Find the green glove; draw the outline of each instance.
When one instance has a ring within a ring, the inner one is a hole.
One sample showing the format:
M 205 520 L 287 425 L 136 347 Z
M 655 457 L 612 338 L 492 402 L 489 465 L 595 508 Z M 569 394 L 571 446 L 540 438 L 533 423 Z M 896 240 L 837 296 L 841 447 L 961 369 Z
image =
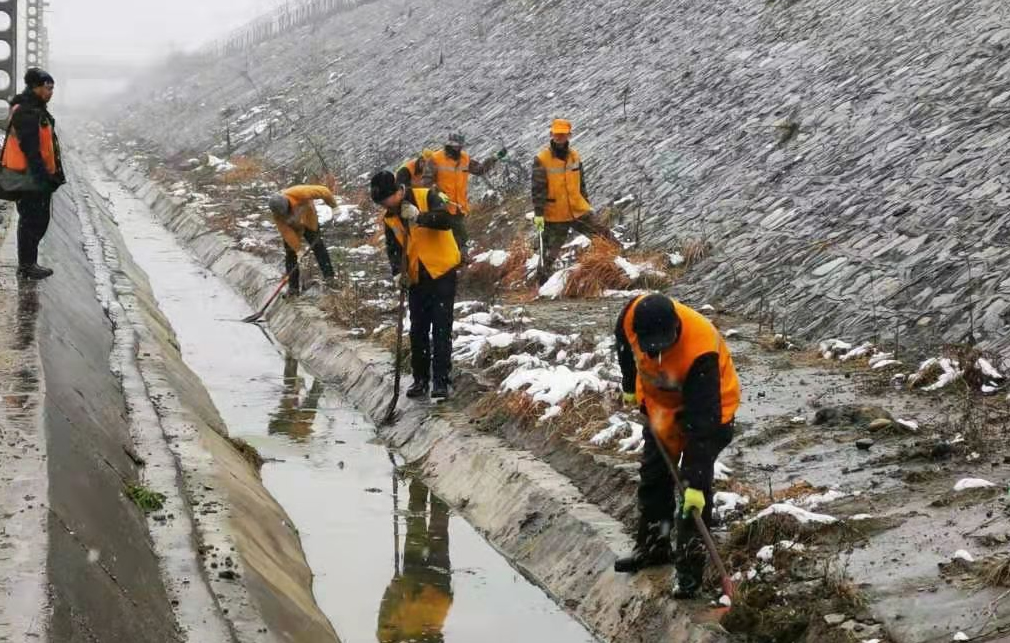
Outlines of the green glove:
M 538 233 L 544 232 L 545 228 L 545 221 L 543 216 L 535 216 L 533 222 L 534 220 L 534 226 Z
M 684 494 L 682 512 L 683 518 L 688 518 L 696 508 L 700 515 L 706 505 L 704 494 L 699 490 L 691 488 L 687 488 Z
M 507 158 L 508 153 L 507 149 L 503 147 L 503 148 L 496 153 L 496 158 L 499 160 L 503 160 Z
M 623 392 L 623 402 L 625 406 L 631 407 L 635 407 L 639 406 L 638 398 L 636 392 Z

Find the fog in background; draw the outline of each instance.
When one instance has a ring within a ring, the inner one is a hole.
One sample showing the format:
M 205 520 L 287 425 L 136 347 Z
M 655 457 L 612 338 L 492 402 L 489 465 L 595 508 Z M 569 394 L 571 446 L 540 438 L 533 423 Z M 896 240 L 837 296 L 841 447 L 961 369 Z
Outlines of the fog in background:
M 50 38 L 50 65 L 57 81 L 57 105 L 87 105 L 128 87 L 128 78 L 75 80 L 73 71 L 83 65 L 138 67 L 164 58 L 174 51 L 188 51 L 224 35 L 270 9 L 285 4 L 284 0 L 51 0 L 51 9 L 47 16 Z M 60 67 L 68 69 L 61 78 Z

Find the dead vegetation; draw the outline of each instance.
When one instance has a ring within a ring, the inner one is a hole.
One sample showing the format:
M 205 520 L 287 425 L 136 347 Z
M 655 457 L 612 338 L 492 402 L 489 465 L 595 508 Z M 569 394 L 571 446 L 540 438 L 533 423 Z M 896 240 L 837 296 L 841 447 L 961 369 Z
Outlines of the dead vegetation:
M 630 287 L 632 281 L 626 272 L 614 262 L 619 255 L 619 246 L 604 239 L 598 237 L 592 239 L 589 247 L 578 258 L 578 264 L 569 277 L 562 295 L 571 298 L 583 298 L 598 297 L 607 289 L 624 290 Z
M 256 448 L 243 439 L 236 437 L 229 437 L 228 440 L 239 453 L 255 470 L 258 474 L 262 468 L 264 460 Z
M 261 181 L 268 173 L 261 159 L 250 156 L 235 156 L 230 159 L 230 163 L 235 167 L 221 174 L 218 178 L 219 182 L 226 185 L 241 185 L 256 181 Z

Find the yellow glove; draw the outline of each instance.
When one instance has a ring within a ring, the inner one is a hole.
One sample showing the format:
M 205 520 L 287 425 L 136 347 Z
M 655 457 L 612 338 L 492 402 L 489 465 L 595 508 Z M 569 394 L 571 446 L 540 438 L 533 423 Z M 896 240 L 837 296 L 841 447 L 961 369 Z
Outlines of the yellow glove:
M 544 217 L 540 216 L 538 217 L 534 217 L 534 226 L 537 232 L 540 233 L 544 232 L 545 228 L 545 221 Z
M 623 402 L 625 406 L 631 407 L 635 407 L 639 406 L 638 398 L 636 392 L 623 392 Z
M 688 518 L 696 508 L 700 515 L 706 505 L 704 494 L 699 490 L 691 488 L 687 488 L 684 494 L 682 512 L 683 518 Z

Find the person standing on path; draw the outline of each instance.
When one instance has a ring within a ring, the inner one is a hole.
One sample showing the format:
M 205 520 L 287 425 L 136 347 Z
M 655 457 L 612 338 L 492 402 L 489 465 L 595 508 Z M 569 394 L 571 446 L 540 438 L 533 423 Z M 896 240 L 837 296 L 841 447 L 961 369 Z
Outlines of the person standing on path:
M 541 271 L 541 279 L 546 280 L 561 248 L 572 228 L 588 236 L 597 235 L 613 241 L 613 236 L 607 226 L 593 210 L 589 202 L 581 157 L 570 145 L 572 127 L 569 121 L 562 119 L 555 119 L 550 128 L 550 143 L 534 158 L 532 172 L 532 199 L 534 210 L 534 224 L 537 232 L 543 235 L 545 263 Z
M 468 153 L 464 151 L 465 137 L 459 133 L 451 133 L 443 149 L 435 152 L 425 166 L 423 185 L 427 187 L 435 187 L 449 197 L 448 211 L 451 215 L 452 230 L 464 262 L 467 262 L 467 248 L 469 239 L 465 224 L 465 218 L 470 212 L 468 197 L 469 179 L 471 175 L 481 176 L 490 171 L 498 161 L 507 157 L 507 150 L 503 148 L 495 155 L 481 162 L 472 159 Z
M 332 191 L 326 187 L 317 185 L 299 185 L 271 195 L 268 200 L 268 206 L 272 213 L 274 222 L 282 236 L 285 250 L 285 271 L 290 274 L 288 296 L 297 296 L 301 293 L 300 272 L 298 265 L 298 255 L 303 238 L 310 246 L 316 258 L 323 276 L 332 287 L 334 279 L 334 272 L 329 255 L 319 231 L 318 216 L 314 202 L 317 198 L 321 200 L 334 209 L 338 205 Z
M 462 258 L 451 228 L 451 216 L 448 211 L 448 197 L 436 189 L 422 188 L 408 188 L 398 183 L 392 172 L 382 171 L 371 177 L 370 191 L 373 201 L 386 209 L 384 217 L 386 249 L 395 284 L 401 287 L 401 281 L 407 278 L 409 286 L 410 337 L 413 383 L 406 393 L 409 398 L 420 398 L 427 395 L 432 381 L 431 398 L 447 399 L 451 365 L 453 312 L 457 281 L 457 269 Z M 405 260 L 406 275 L 402 274 Z
M 47 72 L 37 68 L 29 68 L 24 77 L 26 89 L 14 98 L 11 104 L 10 121 L 0 161 L 4 175 L 4 187 L 8 190 L 8 176 L 18 185 L 13 191 L 19 216 L 17 236 L 18 244 L 18 276 L 37 281 L 53 275 L 54 270 L 38 265 L 38 252 L 40 243 L 47 231 L 51 219 L 52 196 L 58 188 L 66 182 L 59 143 L 55 130 L 55 120 L 46 108 L 54 93 L 54 78 Z
M 646 417 L 638 494 L 640 517 L 634 553 L 615 562 L 615 571 L 633 573 L 648 567 L 675 563 L 678 584 L 673 596 L 679 599 L 693 599 L 701 587 L 706 558 L 704 544 L 690 513 L 697 508 L 706 525 L 711 525 L 714 466 L 719 453 L 731 442 L 734 432 L 734 418 L 740 401 L 740 387 L 735 368 L 724 339 L 710 321 L 696 311 L 659 293 L 634 297 L 619 314 L 615 330 L 625 405 L 638 406 Z M 683 497 L 676 498 L 674 478 L 660 449 L 665 449 L 673 463 L 679 463 L 685 489 Z M 672 551 L 670 541 L 671 522 L 676 530 L 676 550 Z

